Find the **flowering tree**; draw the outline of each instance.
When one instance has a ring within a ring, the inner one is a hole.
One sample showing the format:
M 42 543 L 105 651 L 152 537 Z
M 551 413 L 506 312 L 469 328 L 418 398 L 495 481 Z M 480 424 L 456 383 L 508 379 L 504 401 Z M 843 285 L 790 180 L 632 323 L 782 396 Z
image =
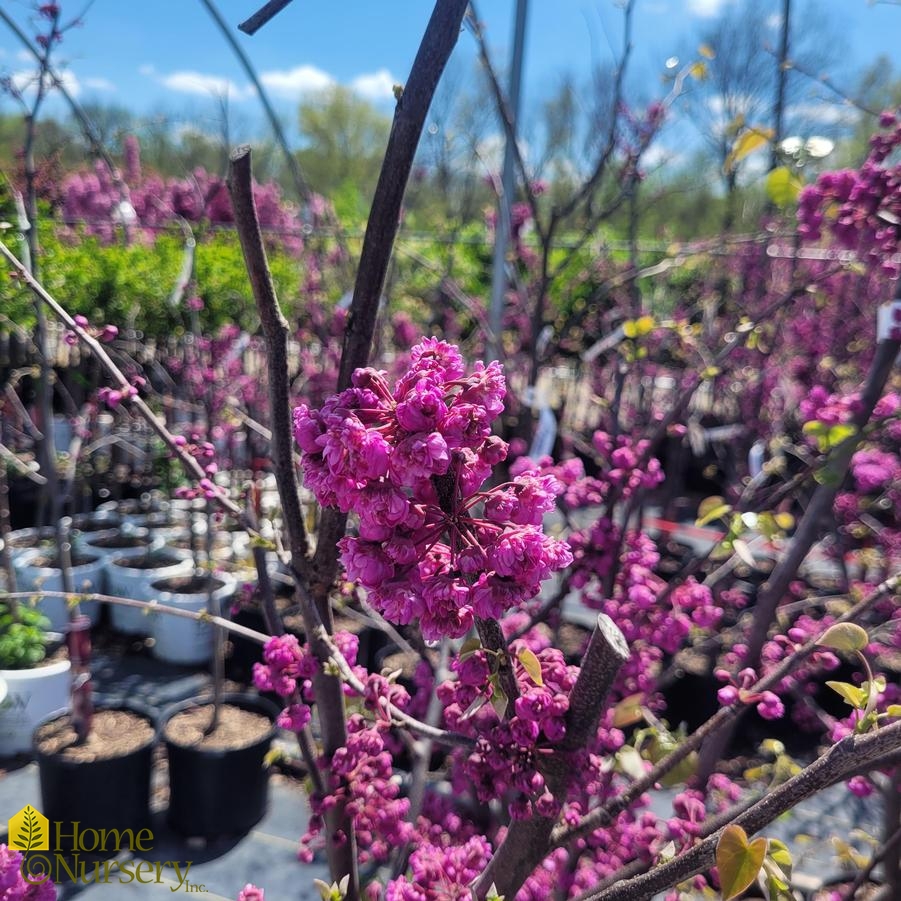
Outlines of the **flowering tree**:
M 788 897 L 791 859 L 783 845 L 749 836 L 819 789 L 845 779 L 861 794 L 876 781 L 897 785 L 894 764 L 901 740 L 897 686 L 877 670 L 881 652 L 899 643 L 896 523 L 898 395 L 886 389 L 901 342 L 895 326 L 847 358 L 842 378 L 833 378 L 807 357 L 785 377 L 786 363 L 816 335 L 816 322 L 833 321 L 835 336 L 862 335 L 877 302 L 887 298 L 884 261 L 898 235 L 878 223 L 897 208 L 898 174 L 889 161 L 897 129 L 890 119 L 861 172 L 825 177 L 801 197 L 802 223 L 810 240 L 832 231 L 865 262 L 862 276 L 834 264 L 763 267 L 761 253 L 733 255 L 731 277 L 740 287 L 706 330 L 678 308 L 666 319 L 648 314 L 627 297 L 615 362 L 596 363 L 598 391 L 614 389 L 607 418 L 571 444 L 584 453 L 530 458 L 493 431 L 508 399 L 505 369 L 496 361 L 467 363 L 458 346 L 436 337 L 414 341 L 391 371 L 368 366 L 379 303 L 405 186 L 428 105 L 467 8 L 462 0 L 439 0 L 396 112 L 344 331 L 335 387 L 296 403 L 290 389 L 288 335 L 268 270 L 247 149 L 233 155 L 228 188 L 265 339 L 272 461 L 280 491 L 287 558 L 303 610 L 305 639 L 286 635 L 273 617 L 255 682 L 285 699 L 280 725 L 296 733 L 310 772 L 312 819 L 300 847 L 304 859 L 324 848 L 335 884 L 323 887 L 324 898 L 447 899 L 644 898 L 688 884 L 736 897 L 759 877 L 771 899 Z M 805 423 L 796 422 L 803 471 L 781 480 L 771 466 L 699 510 L 699 521 L 721 525 L 710 553 L 673 573 L 661 568 L 661 546 L 642 525 L 643 508 L 664 479 L 663 440 L 692 433 L 692 398 L 727 385 L 737 407 L 756 397 L 755 438 L 787 434 L 789 388 Z M 21 279 L 103 363 L 113 380 L 105 396 L 144 415 L 205 496 L 255 530 L 254 518 L 216 483 L 214 436 L 179 436 L 153 416 L 136 385 L 116 367 L 84 322 L 71 318 L 4 246 L 3 253 Z M 725 738 L 739 720 L 757 715 L 766 727 L 788 715 L 823 739 L 825 751 L 803 769 L 773 744 L 772 780 L 761 790 L 721 771 Z M 849 574 L 838 605 L 793 595 L 800 565 L 834 513 L 848 541 L 862 540 L 858 525 L 871 529 L 881 555 L 875 572 Z M 334 628 L 333 605 L 339 581 L 349 581 L 384 628 L 422 658 L 410 679 L 364 667 L 356 637 Z M 713 711 L 690 734 L 667 722 L 666 685 L 685 650 L 704 651 L 717 685 Z M 762 536 L 776 547 L 776 567 L 755 596 L 725 577 L 754 559 L 749 545 Z M 595 612 L 595 629 L 573 653 L 555 646 L 566 595 Z M 848 708 L 831 715 L 811 699 L 825 672 L 837 669 L 843 656 L 857 669 L 853 681 L 832 683 Z M 229 366 L 231 333 L 203 345 L 193 373 L 197 388 Z M 839 307 L 849 275 L 873 287 L 846 332 Z M 656 371 L 676 373 L 672 396 L 643 398 L 641 375 Z M 317 530 L 310 535 L 301 505 L 295 454 L 300 453 L 304 485 L 320 507 Z M 543 324 L 549 256 L 538 267 L 533 322 Z M 674 789 L 669 818 L 651 813 L 648 794 L 660 785 Z M 812 484 L 809 502 L 797 521 L 778 506 Z M 261 408 L 255 389 L 233 373 L 250 402 Z M 261 900 L 262 890 L 247 885 L 240 897 Z M 430 771 L 434 751 L 445 753 L 441 769 Z M 399 774 L 402 751 L 409 757 L 409 776 Z M 783 405 L 769 403 L 779 384 Z

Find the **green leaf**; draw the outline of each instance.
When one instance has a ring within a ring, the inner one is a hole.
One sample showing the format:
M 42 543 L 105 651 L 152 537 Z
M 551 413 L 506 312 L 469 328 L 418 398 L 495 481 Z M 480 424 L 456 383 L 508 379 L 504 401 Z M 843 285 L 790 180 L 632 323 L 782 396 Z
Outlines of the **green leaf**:
M 700 81 L 705 80 L 708 75 L 708 68 L 706 63 L 702 61 L 698 61 L 689 66 L 689 74 L 693 77 Z
M 863 709 L 866 705 L 868 697 L 868 692 L 852 684 L 843 682 L 833 681 L 827 681 L 825 684 L 841 696 L 845 702 L 856 709 Z
M 638 722 L 643 718 L 642 703 L 644 697 L 643 693 L 637 693 L 626 697 L 618 703 L 614 709 L 613 720 L 613 726 L 616 728 L 623 728 L 633 725 Z
M 749 128 L 738 137 L 725 161 L 723 168 L 727 172 L 732 170 L 745 158 L 751 153 L 767 145 L 773 134 L 772 129 Z
M 788 166 L 782 166 L 774 169 L 767 175 L 765 186 L 766 192 L 770 200 L 778 207 L 783 209 L 796 202 L 803 186 L 799 177 Z
M 506 713 L 509 701 L 507 697 L 501 690 L 496 690 L 491 698 L 491 703 L 497 715 L 501 719 L 503 719 Z
M 706 525 L 715 520 L 723 518 L 730 513 L 732 509 L 731 505 L 727 504 L 721 496 L 711 496 L 701 501 L 698 508 L 698 517 L 696 520 L 695 525 L 699 527 Z
M 817 644 L 821 646 L 848 653 L 863 650 L 869 643 L 869 636 L 865 629 L 854 623 L 847 622 L 833 625 L 818 639 Z
M 481 648 L 481 643 L 478 637 L 473 637 L 466 640 L 460 648 L 458 652 L 458 660 L 462 661 L 466 659 Z
M 850 424 L 845 423 L 841 423 L 832 426 L 828 429 L 827 438 L 830 447 L 836 447 L 847 439 L 856 435 L 857 431 L 856 427 Z
M 540 687 L 544 686 L 542 675 L 540 661 L 533 651 L 528 648 L 524 647 L 517 653 L 517 658 L 534 684 Z
M 782 842 L 776 839 L 768 839 L 768 845 L 767 856 L 782 870 L 786 877 L 790 877 L 791 871 L 793 864 L 791 854 L 787 846 Z
M 723 901 L 730 901 L 745 891 L 755 880 L 763 864 L 767 849 L 767 839 L 759 838 L 750 843 L 743 828 L 733 824 L 724 829 L 716 848 L 716 862 L 719 874 Z

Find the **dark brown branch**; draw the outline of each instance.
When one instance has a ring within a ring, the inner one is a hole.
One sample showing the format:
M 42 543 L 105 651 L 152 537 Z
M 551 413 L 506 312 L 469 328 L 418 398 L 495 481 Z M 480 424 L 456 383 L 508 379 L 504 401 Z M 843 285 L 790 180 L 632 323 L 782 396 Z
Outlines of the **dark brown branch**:
M 796 776 L 769 792 L 748 810 L 732 821 L 751 835 L 764 828 L 784 813 L 860 766 L 875 760 L 888 751 L 901 746 L 901 721 L 863 735 L 850 735 L 833 746 L 822 756 Z M 700 843 L 672 861 L 657 867 L 646 874 L 620 882 L 606 890 L 585 895 L 585 901 L 637 901 L 648 898 L 691 877 L 715 865 L 715 849 L 723 830 L 718 830 Z
M 566 734 L 557 751 L 543 767 L 547 788 L 561 806 L 565 801 L 569 786 L 578 771 L 571 765 L 570 755 L 582 749 L 594 733 L 606 703 L 606 698 L 621 667 L 629 657 L 629 650 L 622 633 L 608 616 L 600 614 L 583 660 L 579 675 L 570 695 L 566 721 Z M 512 821 L 504 840 L 484 871 L 473 884 L 473 896 L 480 901 L 485 898 L 493 885 L 499 894 L 507 898 L 513 898 L 531 873 L 551 851 L 551 837 L 557 817 L 544 817 L 534 812 L 528 819 Z
M 352 372 L 368 362 L 380 299 L 395 238 L 398 230 L 402 200 L 428 110 L 440 77 L 456 43 L 468 0 L 437 0 L 403 92 L 398 102 L 365 233 L 344 342 L 337 387 L 339 391 L 349 386 Z M 313 565 L 314 577 L 313 590 L 326 626 L 330 624 L 330 615 L 321 600 L 330 588 L 337 572 L 338 560 L 337 542 L 343 537 L 346 527 L 346 515 L 332 507 L 323 511 Z
M 265 5 L 252 15 L 238 25 L 238 29 L 249 35 L 253 35 L 290 4 L 294 0 L 270 0 Z
M 287 358 L 289 327 L 279 305 L 267 259 L 252 191 L 251 149 L 243 144 L 231 154 L 227 183 L 232 202 L 236 226 L 250 282 L 266 341 L 269 401 L 272 420 L 271 441 L 273 464 L 283 511 L 283 517 L 294 567 L 301 570 L 305 567 L 308 545 L 302 510 L 299 501 L 297 475 L 293 459 L 292 439 L 293 433 Z
M 285 529 L 287 533 L 293 571 L 301 600 L 306 631 L 318 659 L 324 660 L 326 651 L 314 634 L 317 623 L 323 621 L 330 632 L 331 620 L 327 596 L 314 600 L 310 595 L 306 537 L 291 444 L 293 433 L 289 392 L 287 357 L 288 325 L 280 309 L 269 269 L 253 199 L 250 148 L 242 145 L 233 152 L 230 159 L 228 186 L 235 215 L 235 222 L 266 342 L 272 429 L 272 456 Z M 344 803 L 339 801 L 325 813 L 326 847 L 332 876 L 337 881 L 349 875 L 348 899 L 359 898 L 359 883 L 353 822 L 346 812 Z M 326 761 L 330 761 L 335 752 L 346 743 L 345 708 L 341 681 L 319 669 L 313 678 Z
M 437 0 L 407 82 L 398 101 L 366 229 L 344 344 L 338 383 L 339 390 L 348 387 L 353 370 L 367 363 L 380 299 L 394 242 L 399 226 L 402 201 L 426 116 L 439 80 L 459 36 L 460 28 L 467 6 L 467 0 Z

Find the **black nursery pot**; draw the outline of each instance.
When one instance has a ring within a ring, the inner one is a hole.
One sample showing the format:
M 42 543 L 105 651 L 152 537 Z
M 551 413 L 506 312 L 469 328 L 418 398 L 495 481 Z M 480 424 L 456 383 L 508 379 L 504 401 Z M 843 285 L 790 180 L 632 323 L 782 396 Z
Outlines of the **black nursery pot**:
M 235 749 L 215 750 L 187 747 L 173 743 L 165 737 L 166 725 L 172 717 L 186 710 L 211 703 L 211 699 L 193 699 L 170 707 L 163 713 L 161 731 L 168 755 L 170 795 L 167 820 L 171 828 L 185 836 L 209 838 L 244 834 L 263 818 L 267 808 L 269 775 L 264 760 L 276 731 L 275 721 L 280 710 L 266 699 L 250 695 L 225 694 L 222 703 L 268 716 L 272 724 L 267 733 L 251 745 Z
M 76 847 L 72 823 L 77 823 L 78 833 L 83 835 L 86 830 L 131 830 L 134 834 L 151 825 L 150 792 L 153 751 L 159 736 L 155 715 L 148 707 L 132 702 L 125 704 L 98 705 L 97 711 L 115 709 L 137 714 L 151 723 L 154 732 L 149 741 L 121 756 L 101 760 L 79 761 L 68 760 L 56 753 L 46 753 L 35 747 L 35 755 L 39 770 L 42 812 L 52 824 L 60 821 L 59 846 L 53 849 L 64 853 L 78 850 L 102 852 L 103 848 Z M 62 717 L 58 713 L 41 722 L 37 729 Z M 54 824 L 52 840 L 56 841 L 57 833 Z

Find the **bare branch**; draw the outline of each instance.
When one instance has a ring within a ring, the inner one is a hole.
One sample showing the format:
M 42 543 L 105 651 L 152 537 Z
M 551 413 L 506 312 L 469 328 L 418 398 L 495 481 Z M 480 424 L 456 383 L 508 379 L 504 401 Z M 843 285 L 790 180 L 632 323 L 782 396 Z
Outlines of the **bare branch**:
M 266 340 L 269 401 L 272 420 L 271 443 L 273 462 L 293 564 L 297 570 L 305 567 L 308 544 L 298 492 L 297 474 L 293 459 L 292 438 L 293 434 L 287 360 L 288 324 L 280 308 L 268 263 L 253 197 L 250 146 L 242 145 L 231 154 L 227 183 L 233 206 L 235 221 L 253 294 Z
M 584 747 L 595 730 L 606 703 L 606 698 L 621 667 L 629 657 L 629 650 L 622 633 L 608 616 L 600 614 L 586 651 L 578 677 L 570 695 L 566 721 L 566 734 L 557 751 L 543 767 L 547 788 L 561 805 L 565 802 L 568 789 L 578 770 L 570 764 L 569 756 Z M 511 822 L 504 840 L 484 871 L 473 884 L 473 897 L 479 901 L 485 898 L 493 885 L 503 897 L 513 898 L 530 874 L 550 852 L 553 830 L 557 817 L 544 817 L 533 811 L 532 817 Z
M 253 35 L 290 4 L 294 0 L 270 0 L 265 5 L 252 15 L 238 25 L 239 30 L 249 35 Z
M 796 776 L 769 792 L 748 810 L 731 821 L 750 834 L 756 833 L 802 801 L 848 774 L 861 765 L 873 762 L 887 752 L 901 746 L 901 720 L 890 725 L 864 735 L 850 735 L 833 746 L 822 756 Z M 648 898 L 714 865 L 716 847 L 722 833 L 722 828 L 672 861 L 654 868 L 649 873 L 619 882 L 605 890 L 584 895 L 584 901 L 637 901 Z

